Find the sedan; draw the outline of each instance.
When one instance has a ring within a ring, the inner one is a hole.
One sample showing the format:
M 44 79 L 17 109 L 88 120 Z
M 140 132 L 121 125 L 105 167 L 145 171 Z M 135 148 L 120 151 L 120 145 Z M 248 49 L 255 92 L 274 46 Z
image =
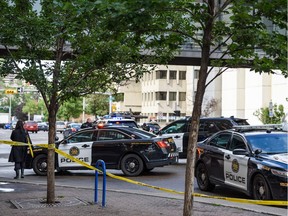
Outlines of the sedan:
M 37 122 L 33 121 L 27 121 L 26 123 L 25 121 L 24 128 L 26 131 L 29 131 L 33 133 L 35 132 L 36 134 L 38 131 L 38 126 Z
M 122 170 L 123 173 L 128 176 L 137 176 L 146 171 L 151 171 L 153 168 L 165 166 L 171 164 L 177 163 L 178 159 L 178 153 L 176 150 L 176 146 L 172 138 L 160 138 L 151 133 L 135 128 L 123 126 L 124 127 L 116 127 L 92 128 L 84 129 L 74 133 L 61 141 L 56 143 L 56 148 L 90 165 L 95 166 L 97 161 L 101 159 L 105 162 L 107 169 L 113 169 Z M 34 158 L 28 155 L 26 163 L 26 168 L 33 168 L 34 172 L 39 175 L 46 175 L 47 171 L 47 149 L 35 147 L 34 148 Z M 83 169 L 87 169 L 86 167 L 72 161 L 72 160 L 61 155 L 55 154 L 56 165 L 55 169 L 60 170 Z
M 45 131 L 43 132 L 48 131 L 48 124 L 45 122 L 41 122 L 37 123 L 38 125 L 38 131 Z
M 216 185 L 220 185 L 234 189 L 243 192 L 257 200 L 268 200 L 272 199 L 279 200 L 287 200 L 288 174 L 288 136 L 287 132 L 279 131 L 263 127 L 243 126 L 239 126 L 234 130 L 227 130 L 219 132 L 202 142 L 198 143 L 197 148 L 197 152 L 195 174 L 199 188 L 204 191 L 212 191 Z

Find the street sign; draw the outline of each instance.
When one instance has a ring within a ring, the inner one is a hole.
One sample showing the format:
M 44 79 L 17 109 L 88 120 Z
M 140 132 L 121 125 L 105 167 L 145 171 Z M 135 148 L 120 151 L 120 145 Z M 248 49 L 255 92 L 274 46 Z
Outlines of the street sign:
M 18 92 L 16 90 L 12 89 L 6 89 L 5 92 L 5 94 L 16 94 Z

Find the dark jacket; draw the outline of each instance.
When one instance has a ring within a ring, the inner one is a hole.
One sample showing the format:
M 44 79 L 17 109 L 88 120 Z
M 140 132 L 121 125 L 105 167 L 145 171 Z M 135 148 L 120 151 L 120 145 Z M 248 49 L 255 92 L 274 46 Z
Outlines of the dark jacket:
M 93 126 L 91 122 L 86 122 L 82 124 L 80 128 L 83 129 L 84 128 L 88 128 Z
M 27 154 L 27 146 L 12 146 L 8 161 L 11 162 L 25 162 Z M 17 129 L 16 129 L 12 131 L 10 138 L 13 141 L 19 142 L 28 143 L 28 139 L 31 141 L 29 136 L 28 133 L 27 134 L 25 130 Z

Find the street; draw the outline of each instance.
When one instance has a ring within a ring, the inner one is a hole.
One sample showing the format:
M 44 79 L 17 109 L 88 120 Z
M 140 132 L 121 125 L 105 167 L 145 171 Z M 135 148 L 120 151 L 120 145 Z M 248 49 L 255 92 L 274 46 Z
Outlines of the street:
M 181 159 L 179 164 L 155 168 L 152 172 L 135 177 L 129 177 L 129 179 L 150 185 L 162 188 L 166 188 L 181 192 L 185 192 L 185 178 L 186 160 Z M 95 172 L 91 170 L 75 170 L 67 172 L 55 174 L 55 184 L 74 186 L 80 186 L 89 188 L 94 186 L 95 176 Z M 134 192 L 139 191 L 147 193 L 160 194 L 167 193 L 160 190 L 156 190 L 152 188 L 140 186 L 135 184 L 128 183 L 117 179 L 107 178 L 107 189 L 116 190 L 122 190 Z M 13 167 L 13 163 L 8 163 L 8 157 L 11 146 L 0 144 L 0 177 L 13 178 L 15 174 Z M 197 185 L 196 179 L 194 188 L 195 192 L 208 195 L 221 196 L 240 198 L 249 198 L 244 194 L 227 189 L 223 190 L 223 187 L 216 187 L 213 193 L 208 193 L 200 191 Z M 42 176 L 38 176 L 31 170 L 27 169 L 25 172 L 25 181 L 30 181 L 35 183 L 44 184 L 47 182 L 47 178 Z M 48 137 L 48 132 L 39 131 L 38 133 L 29 133 L 33 144 L 43 144 L 47 143 Z M 11 130 L 0 129 L 0 137 L 4 140 L 10 140 Z M 106 171 L 125 178 L 121 170 L 108 170 Z M 56 133 L 60 140 L 64 137 L 61 133 Z M 100 175 L 100 184 L 102 184 L 102 178 Z

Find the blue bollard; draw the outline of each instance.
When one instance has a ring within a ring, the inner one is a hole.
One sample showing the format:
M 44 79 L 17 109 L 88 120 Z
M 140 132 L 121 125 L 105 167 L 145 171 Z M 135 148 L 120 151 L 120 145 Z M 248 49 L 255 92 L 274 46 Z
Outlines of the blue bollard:
M 106 193 L 106 166 L 104 161 L 103 160 L 99 160 L 95 163 L 97 164 L 95 166 L 98 170 L 101 164 L 102 168 L 103 176 L 103 183 L 102 187 L 103 185 L 102 194 L 102 207 L 105 207 Z M 94 199 L 94 203 L 98 203 L 98 172 L 96 169 L 95 174 L 95 190 Z

